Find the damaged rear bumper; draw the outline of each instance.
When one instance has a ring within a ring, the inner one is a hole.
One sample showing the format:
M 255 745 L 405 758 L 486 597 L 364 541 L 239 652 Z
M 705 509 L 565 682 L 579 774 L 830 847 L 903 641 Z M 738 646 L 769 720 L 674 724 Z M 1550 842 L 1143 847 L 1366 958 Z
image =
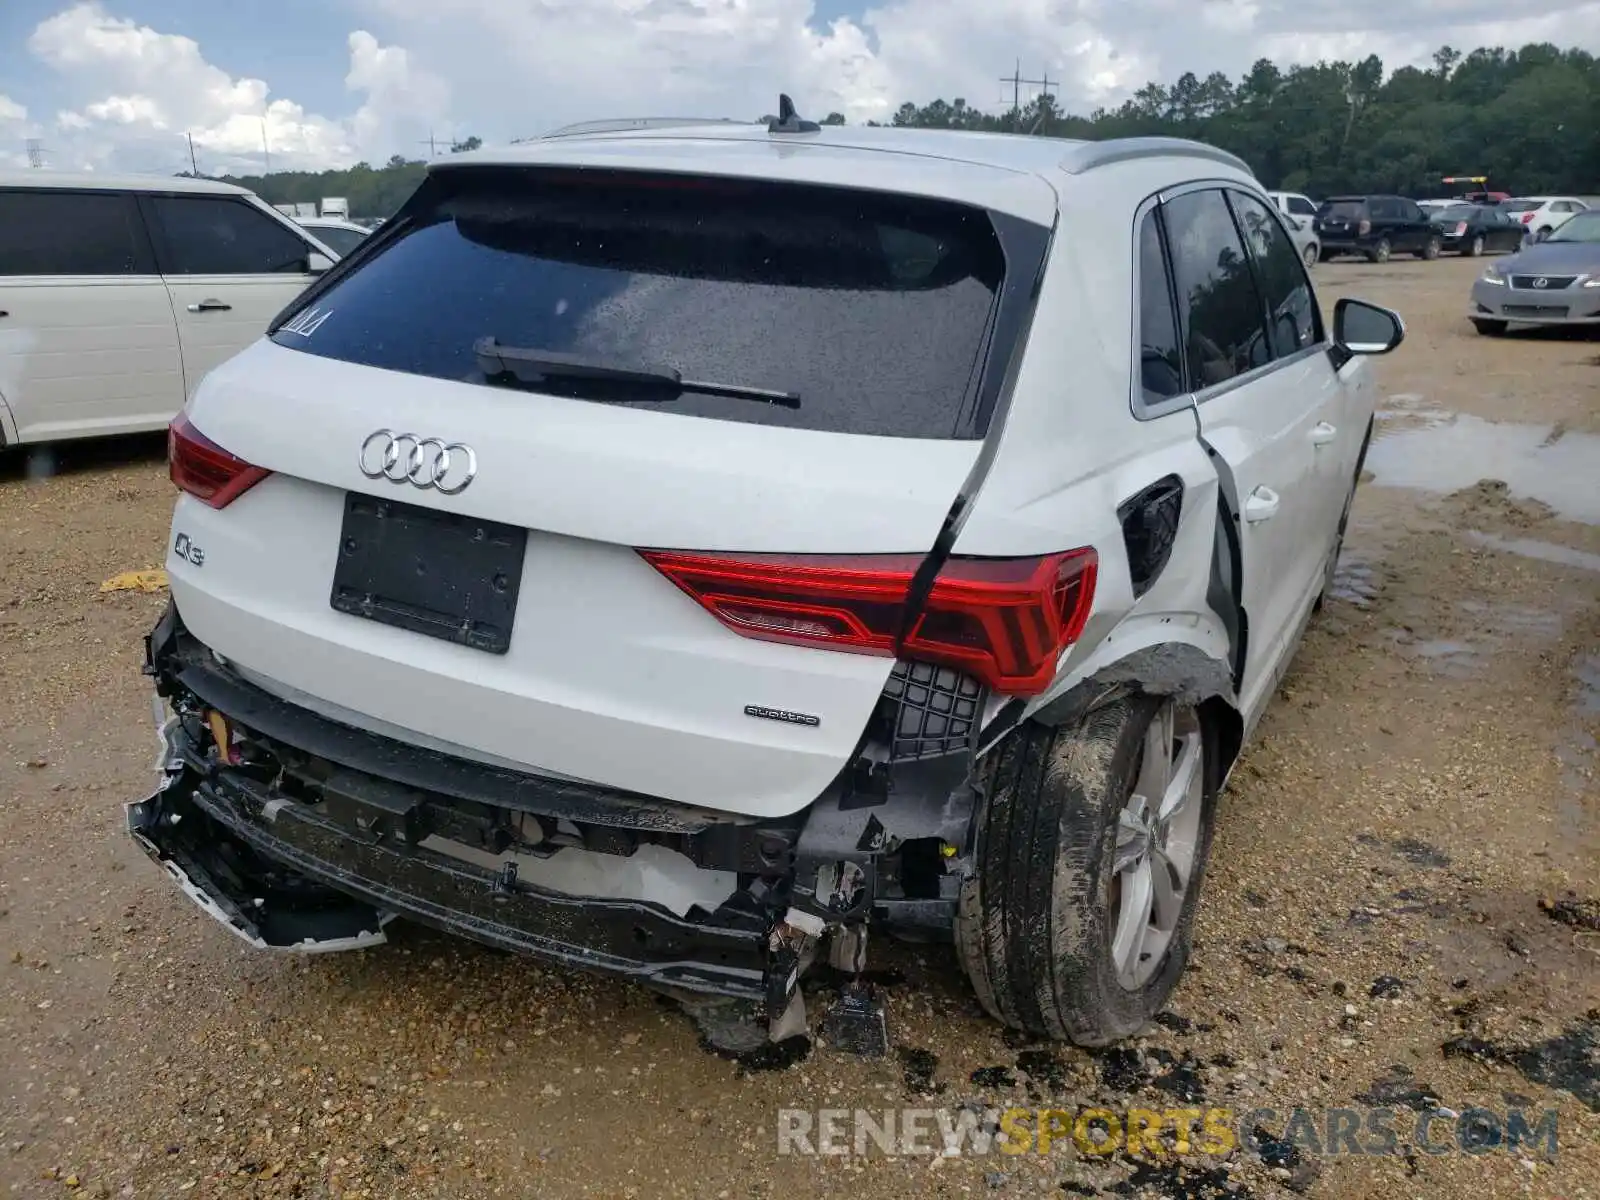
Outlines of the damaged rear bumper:
M 191 636 L 171 606 L 147 639 L 147 669 L 163 702 L 161 786 L 126 810 L 130 834 L 199 908 L 252 946 L 307 954 L 381 944 L 387 922 L 398 916 L 505 949 L 673 990 L 759 1001 L 773 1020 L 791 1006 L 799 972 L 825 944 L 841 965 L 861 966 L 868 924 L 947 937 L 966 864 L 975 796 L 967 782 L 976 722 L 958 733 L 931 721 L 944 682 L 923 668 L 907 669 L 901 694 L 886 694 L 880 741 L 869 727 L 860 756 L 811 807 L 787 817 L 758 820 L 476 763 L 332 721 L 267 692 Z M 672 886 L 613 887 L 631 869 L 644 876 L 654 865 Z M 604 877 L 577 884 L 550 867 L 588 862 Z
M 717 928 L 679 917 L 651 903 L 575 897 L 531 887 L 502 872 L 492 872 L 418 846 L 389 843 L 348 829 L 309 805 L 288 799 L 246 776 L 226 769 L 198 771 L 180 742 L 163 786 L 145 801 L 127 805 L 129 833 L 201 909 L 253 947 L 307 953 L 354 949 L 382 943 L 386 923 L 396 915 L 501 948 L 682 990 L 764 1000 L 766 943 L 763 931 Z M 174 740 L 183 738 L 180 725 L 172 725 Z

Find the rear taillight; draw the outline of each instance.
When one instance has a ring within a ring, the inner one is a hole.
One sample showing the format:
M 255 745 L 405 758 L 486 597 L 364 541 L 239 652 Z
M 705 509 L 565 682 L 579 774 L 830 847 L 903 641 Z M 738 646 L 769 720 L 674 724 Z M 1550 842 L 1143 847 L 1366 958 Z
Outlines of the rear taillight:
M 168 451 L 170 477 L 178 488 L 215 509 L 221 509 L 269 475 L 269 471 L 238 458 L 204 436 L 189 420 L 185 412 L 180 412 L 169 425 Z
M 1027 695 L 1042 692 L 1054 677 L 1058 657 L 1081 633 L 1092 605 L 1098 560 L 1092 547 L 1032 558 L 951 558 L 938 575 L 919 614 L 903 637 L 899 636 L 920 555 L 828 557 L 749 554 L 704 554 L 643 550 L 642 556 L 731 630 L 752 638 L 945 664 L 960 668 L 1000 693 Z
M 1458 222 L 1455 228 L 1455 236 L 1463 236 L 1467 231 L 1469 226 L 1467 222 L 1461 221 L 1463 222 Z
M 1527 224 L 1531 223 L 1535 216 L 1535 212 L 1531 211 L 1522 215 L 1520 219 L 1522 223 Z
M 1371 221 L 1368 219 L 1360 219 L 1358 227 L 1358 235 L 1365 235 L 1371 232 Z

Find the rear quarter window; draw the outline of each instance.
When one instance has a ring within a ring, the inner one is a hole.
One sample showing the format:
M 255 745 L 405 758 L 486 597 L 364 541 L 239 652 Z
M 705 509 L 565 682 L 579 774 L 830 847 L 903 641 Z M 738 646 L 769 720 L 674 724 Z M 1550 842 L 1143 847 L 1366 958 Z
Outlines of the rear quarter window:
M 1323 217 L 1331 217 L 1344 220 L 1358 220 L 1366 215 L 1366 205 L 1360 201 L 1333 201 L 1324 205 L 1322 213 Z
M 971 420 L 971 405 L 1005 273 L 1005 256 L 993 224 L 984 210 L 950 203 L 844 189 L 619 172 L 460 168 L 434 175 L 408 206 L 396 238 L 304 306 L 306 318 L 277 329 L 273 341 L 300 351 L 394 371 L 490 386 L 473 351 L 478 340 L 626 365 L 671 368 L 686 378 L 793 394 L 799 407 L 687 391 L 664 399 L 604 399 L 667 412 L 836 432 L 931 438 L 982 436 Z M 546 381 L 533 390 L 597 400 L 582 383 Z

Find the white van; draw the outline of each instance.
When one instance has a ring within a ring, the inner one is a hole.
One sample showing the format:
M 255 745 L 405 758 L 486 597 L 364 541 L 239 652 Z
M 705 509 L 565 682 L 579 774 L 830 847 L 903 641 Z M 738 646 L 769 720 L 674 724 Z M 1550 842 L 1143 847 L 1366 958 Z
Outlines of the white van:
M 176 177 L 126 177 L 20 169 L 0 172 L 0 446 L 163 429 L 210 369 L 261 337 L 271 319 L 336 258 L 320 241 L 248 191 L 226 184 Z

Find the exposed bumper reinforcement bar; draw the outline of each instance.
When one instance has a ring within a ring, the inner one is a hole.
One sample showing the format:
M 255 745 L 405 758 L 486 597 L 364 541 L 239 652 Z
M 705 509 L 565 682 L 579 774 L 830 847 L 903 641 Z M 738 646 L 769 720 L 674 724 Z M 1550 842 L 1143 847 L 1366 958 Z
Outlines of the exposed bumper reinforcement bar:
M 132 836 L 202 910 L 252 946 L 305 953 L 361 948 L 383 942 L 385 924 L 396 915 L 475 940 L 563 964 L 684 991 L 761 1001 L 769 997 L 764 935 L 751 930 L 703 925 L 646 902 L 576 897 L 539 889 L 422 848 L 369 841 L 302 804 L 225 769 L 203 774 L 174 754 L 163 786 L 145 801 L 126 806 Z

